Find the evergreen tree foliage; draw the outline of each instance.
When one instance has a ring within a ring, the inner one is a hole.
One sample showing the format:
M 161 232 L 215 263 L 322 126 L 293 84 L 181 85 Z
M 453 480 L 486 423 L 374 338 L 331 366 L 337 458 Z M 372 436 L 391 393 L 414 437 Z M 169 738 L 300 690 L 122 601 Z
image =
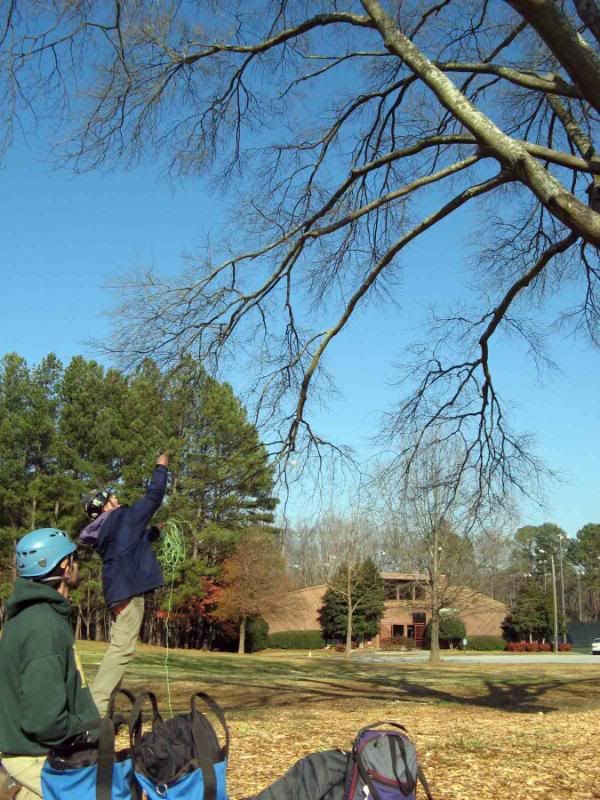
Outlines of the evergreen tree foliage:
M 352 571 L 351 580 L 352 626 L 352 638 L 356 643 L 377 635 L 379 628 L 379 624 L 384 612 L 384 584 L 378 569 L 372 559 L 368 558 L 358 564 L 356 569 Z M 348 574 L 347 565 L 341 565 L 325 593 L 322 606 L 319 612 L 319 620 L 325 640 L 345 640 L 348 623 L 348 598 L 344 590 Z
M 508 640 L 515 641 L 523 640 L 534 641 L 548 640 L 552 639 L 553 619 L 552 599 L 549 592 L 544 592 L 543 587 L 538 580 L 529 579 L 523 582 L 512 606 L 511 612 L 503 624 L 504 635 Z
M 440 617 L 439 632 L 440 641 L 448 642 L 453 646 L 458 645 L 466 635 L 466 629 L 465 624 L 460 617 L 450 614 L 445 614 Z
M 196 647 L 203 636 L 210 639 L 213 622 L 207 609 L 216 606 L 214 591 L 220 580 L 222 563 L 233 551 L 245 529 L 260 526 L 271 531 L 277 499 L 273 497 L 273 473 L 266 450 L 232 387 L 214 380 L 190 357 L 171 372 L 163 372 L 149 359 L 129 376 L 77 355 L 65 366 L 52 354 L 32 368 L 17 354 L 7 354 L 0 362 L 0 601 L 8 596 L 14 575 L 14 542 L 34 527 L 59 526 L 75 536 L 87 521 L 79 503 L 82 494 L 92 488 L 111 488 L 122 502 L 131 502 L 142 494 L 161 449 L 170 450 L 172 468 L 168 502 L 161 510 L 158 520 L 175 513 L 183 522 L 188 558 L 176 576 L 165 576 L 173 585 L 174 632 Z M 74 593 L 79 634 L 94 638 L 104 634 L 108 624 L 102 600 L 99 557 L 89 548 L 81 548 L 82 587 Z M 153 619 L 145 626 L 147 636 L 165 636 Z M 183 618 L 187 615 L 196 628 L 193 633 Z M 209 615 L 200 626 L 200 608 Z M 167 607 L 166 594 L 158 604 Z

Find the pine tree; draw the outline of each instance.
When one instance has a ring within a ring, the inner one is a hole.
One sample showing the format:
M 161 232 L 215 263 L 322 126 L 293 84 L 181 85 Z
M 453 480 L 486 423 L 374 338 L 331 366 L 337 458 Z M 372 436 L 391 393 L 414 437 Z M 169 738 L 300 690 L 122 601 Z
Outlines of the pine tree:
M 350 570 L 347 564 L 341 565 L 331 581 L 323 599 L 323 604 L 319 612 L 319 620 L 325 639 L 343 640 L 346 636 L 348 628 L 348 609 L 350 605 L 352 641 L 363 641 L 378 634 L 379 624 L 384 612 L 384 585 L 380 574 L 372 559 L 367 558 Z
M 552 638 L 552 601 L 549 593 L 544 592 L 539 582 L 533 579 L 528 579 L 521 586 L 511 609 L 511 613 L 503 625 L 506 637 L 513 640 L 522 640 L 526 639 L 530 641 Z
M 19 355 L 9 354 L 0 361 L 0 601 L 8 595 L 14 576 L 14 542 L 31 528 L 56 525 L 75 536 L 87 521 L 81 507 L 81 494 L 92 488 L 113 488 L 121 502 L 132 502 L 143 493 L 159 452 L 166 448 L 172 452 L 172 465 L 169 501 L 159 514 L 179 517 L 187 539 L 187 560 L 174 578 L 174 606 L 181 617 L 181 631 L 187 628 L 186 641 L 198 644 L 204 632 L 210 637 L 211 625 L 199 625 L 198 609 L 214 604 L 223 561 L 232 554 L 244 531 L 259 526 L 273 536 L 273 512 L 277 502 L 272 493 L 273 477 L 267 453 L 231 386 L 216 382 L 190 357 L 171 373 L 162 372 L 153 361 L 146 361 L 131 377 L 76 355 L 65 368 L 52 353 L 33 369 Z M 72 595 L 78 611 L 78 632 L 85 636 L 103 635 L 106 624 L 100 581 L 101 561 L 90 548 L 81 548 L 82 587 Z

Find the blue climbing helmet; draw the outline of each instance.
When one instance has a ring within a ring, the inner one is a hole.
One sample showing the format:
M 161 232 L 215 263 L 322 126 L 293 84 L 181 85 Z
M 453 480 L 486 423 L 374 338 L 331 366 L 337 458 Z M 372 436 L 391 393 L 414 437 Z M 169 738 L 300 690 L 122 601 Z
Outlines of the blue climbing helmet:
M 77 546 L 64 531 L 56 528 L 44 528 L 32 531 L 21 538 L 16 544 L 16 563 L 18 576 L 24 578 L 39 578 L 49 574 L 64 558 L 75 552 Z

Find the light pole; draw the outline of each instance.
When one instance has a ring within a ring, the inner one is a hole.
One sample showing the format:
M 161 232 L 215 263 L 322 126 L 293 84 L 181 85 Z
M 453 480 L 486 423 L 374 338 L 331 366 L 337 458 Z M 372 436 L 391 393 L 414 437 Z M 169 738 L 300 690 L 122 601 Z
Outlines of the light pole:
M 563 559 L 562 541 L 565 537 L 560 533 L 558 534 L 559 548 L 559 565 L 560 569 L 561 591 L 562 626 L 563 630 L 563 642 L 566 643 L 567 639 L 566 614 L 565 613 L 565 591 L 564 582 Z
M 539 549 L 537 552 L 550 556 L 553 592 L 553 628 L 554 632 L 553 641 L 553 648 L 555 653 L 558 653 L 558 619 L 556 575 L 554 557 L 553 553 L 546 554 L 546 553 L 543 549 Z
M 577 565 L 576 572 L 577 576 L 578 590 L 578 602 L 579 612 L 578 614 L 579 622 L 584 622 L 583 615 L 582 594 L 581 581 L 582 569 L 580 565 Z

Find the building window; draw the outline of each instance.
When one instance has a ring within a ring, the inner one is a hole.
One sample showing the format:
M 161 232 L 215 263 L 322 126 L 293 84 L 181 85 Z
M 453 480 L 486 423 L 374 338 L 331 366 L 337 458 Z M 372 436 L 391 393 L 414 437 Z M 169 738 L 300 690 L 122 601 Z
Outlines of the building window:
M 425 624 L 426 620 L 426 616 L 425 612 L 416 612 L 411 615 L 413 616 L 412 617 L 413 623 L 418 624 Z
M 415 630 L 414 625 L 408 625 L 407 628 L 407 637 L 413 639 L 415 638 Z
M 404 635 L 404 625 L 402 624 L 393 624 L 392 627 L 392 638 L 396 638 L 405 636 Z

